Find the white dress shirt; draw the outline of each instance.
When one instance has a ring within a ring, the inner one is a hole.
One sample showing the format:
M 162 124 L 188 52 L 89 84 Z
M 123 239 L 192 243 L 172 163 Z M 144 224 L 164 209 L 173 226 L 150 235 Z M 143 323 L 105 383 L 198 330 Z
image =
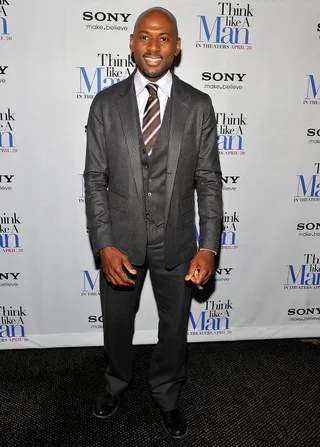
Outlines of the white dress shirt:
M 171 96 L 172 80 L 172 73 L 168 70 L 166 74 L 162 78 L 155 82 L 150 81 L 141 74 L 138 69 L 134 78 L 134 83 L 137 100 L 139 114 L 140 124 L 142 129 L 143 116 L 145 108 L 149 97 L 149 91 L 145 88 L 147 84 L 151 83 L 158 86 L 158 96 L 160 104 L 160 119 L 162 123 L 168 98 Z

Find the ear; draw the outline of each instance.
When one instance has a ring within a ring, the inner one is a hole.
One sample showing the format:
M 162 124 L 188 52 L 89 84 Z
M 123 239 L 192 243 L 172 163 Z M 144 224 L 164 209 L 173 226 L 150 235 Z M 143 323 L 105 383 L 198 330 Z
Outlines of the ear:
M 176 47 L 174 55 L 177 56 L 178 56 L 181 50 L 181 40 L 179 37 L 177 40 Z
M 134 51 L 134 38 L 133 34 L 130 34 L 130 43 L 129 45 L 131 53 L 135 52 Z

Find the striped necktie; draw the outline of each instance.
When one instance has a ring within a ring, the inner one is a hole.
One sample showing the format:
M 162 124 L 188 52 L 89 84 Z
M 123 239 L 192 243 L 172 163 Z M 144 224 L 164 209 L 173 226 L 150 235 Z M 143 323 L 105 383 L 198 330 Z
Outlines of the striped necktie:
M 155 143 L 158 136 L 161 125 L 160 114 L 160 104 L 158 96 L 158 86 L 154 84 L 147 84 L 146 87 L 149 93 L 149 97 L 146 105 L 143 117 L 142 130 L 143 140 L 146 148 L 146 152 L 149 154 L 153 147 Z

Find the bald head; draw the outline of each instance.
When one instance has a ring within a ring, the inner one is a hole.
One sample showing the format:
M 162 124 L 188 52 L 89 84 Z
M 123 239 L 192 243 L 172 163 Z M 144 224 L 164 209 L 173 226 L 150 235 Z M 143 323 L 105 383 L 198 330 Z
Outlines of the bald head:
M 159 13 L 165 15 L 170 20 L 171 20 L 174 27 L 176 31 L 176 36 L 178 39 L 178 28 L 177 21 L 174 15 L 168 10 L 164 8 L 160 7 L 154 7 L 146 10 L 139 15 L 135 23 L 134 30 L 133 32 L 135 33 L 136 29 L 139 24 L 139 21 L 144 18 L 148 15 L 154 13 Z

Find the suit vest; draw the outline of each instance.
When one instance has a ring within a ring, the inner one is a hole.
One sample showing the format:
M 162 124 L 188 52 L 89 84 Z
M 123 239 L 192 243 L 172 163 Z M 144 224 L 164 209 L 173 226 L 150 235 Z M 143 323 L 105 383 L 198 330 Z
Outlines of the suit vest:
M 168 98 L 164 115 L 158 137 L 150 155 L 147 154 L 142 137 L 142 132 L 140 132 L 140 150 L 143 176 L 144 190 L 146 209 L 146 214 L 149 215 L 156 225 L 159 226 L 164 223 L 165 217 L 165 204 L 166 182 L 167 162 L 170 124 L 171 110 L 171 99 Z

